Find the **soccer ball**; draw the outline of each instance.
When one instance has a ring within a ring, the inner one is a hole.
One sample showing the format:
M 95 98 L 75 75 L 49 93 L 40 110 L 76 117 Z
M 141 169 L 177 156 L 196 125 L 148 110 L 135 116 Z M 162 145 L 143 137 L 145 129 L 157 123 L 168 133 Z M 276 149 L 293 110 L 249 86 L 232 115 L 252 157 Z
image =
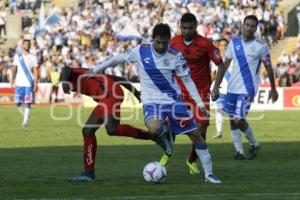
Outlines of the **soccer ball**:
M 167 174 L 165 166 L 162 165 L 158 162 L 151 162 L 146 165 L 145 166 L 143 170 L 143 174 L 144 178 L 147 182 L 154 183 L 158 183 L 163 182 L 166 178 Z

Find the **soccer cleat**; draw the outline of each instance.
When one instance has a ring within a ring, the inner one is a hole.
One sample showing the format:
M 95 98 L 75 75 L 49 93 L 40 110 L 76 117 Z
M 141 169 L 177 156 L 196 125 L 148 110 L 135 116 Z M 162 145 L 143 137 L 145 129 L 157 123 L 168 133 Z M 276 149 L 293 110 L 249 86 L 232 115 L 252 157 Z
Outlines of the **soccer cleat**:
M 161 135 L 160 136 L 155 138 L 154 141 L 166 152 L 164 153 L 170 156 L 173 154 L 173 140 L 170 132 L 168 132 Z
M 245 160 L 246 159 L 244 155 L 237 151 L 235 155 L 233 157 L 234 160 Z
M 247 155 L 247 160 L 251 160 L 255 158 L 260 150 L 262 145 L 260 144 L 256 145 L 258 146 L 252 145 L 250 145 L 249 150 L 248 157 Z
M 214 184 L 221 184 L 222 183 L 220 179 L 216 176 L 212 174 L 209 175 L 205 177 L 205 182 L 208 182 Z
M 22 128 L 26 129 L 27 127 L 28 129 L 28 125 L 29 124 L 26 123 L 22 124 Z
M 91 182 L 95 180 L 95 176 L 93 172 L 82 172 L 81 175 L 72 177 L 68 180 L 70 181 L 75 182 Z
M 218 133 L 214 136 L 213 135 L 213 139 L 217 139 L 222 138 L 222 133 L 220 132 Z
M 165 155 L 164 153 L 160 160 L 160 164 L 166 167 L 168 164 L 171 158 L 171 156 L 170 156 L 165 153 Z
M 190 163 L 188 159 L 187 159 L 186 163 L 189 169 L 189 173 L 193 175 L 196 174 L 200 174 L 200 172 L 198 168 L 197 162 L 194 162 Z

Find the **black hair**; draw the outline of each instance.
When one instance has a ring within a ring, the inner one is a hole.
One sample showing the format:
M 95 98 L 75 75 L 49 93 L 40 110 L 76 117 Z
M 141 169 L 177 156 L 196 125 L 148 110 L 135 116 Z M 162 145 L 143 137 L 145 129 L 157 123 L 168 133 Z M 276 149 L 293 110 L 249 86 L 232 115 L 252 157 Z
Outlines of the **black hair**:
M 171 30 L 168 24 L 160 23 L 156 25 L 155 26 L 153 30 L 152 37 L 153 38 L 157 37 L 155 36 L 166 37 L 171 38 Z
M 258 18 L 254 15 L 249 15 L 245 17 L 243 23 L 245 23 L 247 19 L 251 19 L 256 21 L 256 25 L 258 25 Z
M 28 39 L 24 39 L 22 43 L 22 44 L 26 42 L 30 42 L 28 43 L 31 44 L 31 41 Z
M 197 20 L 195 15 L 191 13 L 186 13 L 184 14 L 183 14 L 181 18 L 180 23 L 189 22 L 193 22 L 191 23 L 197 24 Z

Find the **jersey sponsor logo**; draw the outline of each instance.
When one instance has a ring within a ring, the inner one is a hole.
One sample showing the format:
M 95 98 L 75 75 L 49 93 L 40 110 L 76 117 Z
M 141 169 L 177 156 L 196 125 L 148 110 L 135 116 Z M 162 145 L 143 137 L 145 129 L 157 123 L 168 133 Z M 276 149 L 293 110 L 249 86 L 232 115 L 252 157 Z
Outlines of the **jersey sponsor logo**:
M 191 117 L 184 117 L 180 119 L 179 122 L 180 127 L 184 128 L 187 127 L 191 126 Z
M 88 147 L 87 156 L 86 161 L 88 165 L 92 164 L 94 162 L 92 156 L 92 150 L 93 146 L 91 143 Z
M 151 58 L 147 57 L 145 59 L 144 57 L 144 62 L 148 64 L 150 63 L 150 59 Z
M 241 46 L 240 45 L 236 45 L 235 48 L 238 52 L 241 48 Z

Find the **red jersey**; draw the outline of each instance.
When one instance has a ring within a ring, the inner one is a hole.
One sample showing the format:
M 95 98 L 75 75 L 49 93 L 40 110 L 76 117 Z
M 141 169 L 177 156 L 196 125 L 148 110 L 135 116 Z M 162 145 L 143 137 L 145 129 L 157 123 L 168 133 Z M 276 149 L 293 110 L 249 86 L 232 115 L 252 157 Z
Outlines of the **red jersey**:
M 115 81 L 111 75 L 102 74 L 98 74 L 93 77 L 89 77 L 84 75 L 81 77 L 80 75 L 84 74 L 87 70 L 88 69 L 80 68 L 71 68 L 71 73 L 70 77 L 68 81 L 70 81 L 72 85 L 72 91 L 76 92 L 92 97 L 95 101 L 99 101 L 100 99 L 107 98 L 111 98 L 122 99 L 124 94 L 122 89 L 120 86 L 120 84 Z
M 183 55 L 189 65 L 191 73 L 191 77 L 195 83 L 196 86 L 199 92 L 209 92 L 211 81 L 210 68 L 209 64 L 211 60 L 217 65 L 223 62 L 219 49 L 214 46 L 207 38 L 203 37 L 198 34 L 197 33 L 191 44 L 187 45 L 183 42 L 183 36 L 179 35 L 172 38 L 170 43 L 172 47 L 178 49 Z M 182 92 L 185 97 L 188 93 L 180 79 L 178 82 L 181 88 Z

